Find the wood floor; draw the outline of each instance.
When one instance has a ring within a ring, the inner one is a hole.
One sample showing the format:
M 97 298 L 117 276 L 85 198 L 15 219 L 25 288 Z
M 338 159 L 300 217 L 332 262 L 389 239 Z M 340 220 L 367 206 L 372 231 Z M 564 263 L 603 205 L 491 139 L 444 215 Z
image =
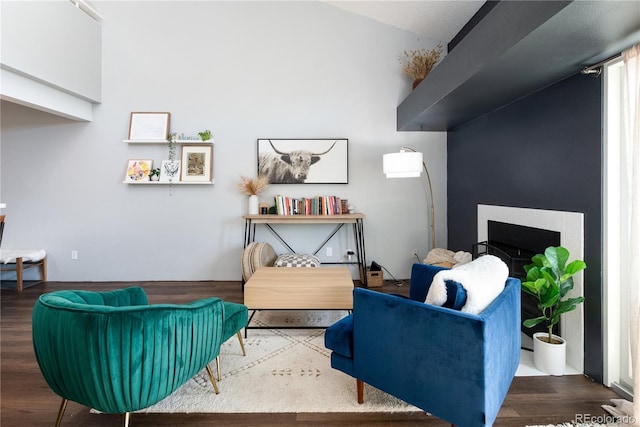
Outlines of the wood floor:
M 20 296 L 13 291 L 3 290 L 1 294 L 1 351 L 0 426 L 50 426 L 54 424 L 61 399 L 51 391 L 42 377 L 34 357 L 31 338 L 31 319 L 32 307 L 40 294 L 62 289 L 110 290 L 130 285 L 127 283 L 71 283 L 50 282 L 26 289 Z M 605 416 L 600 406 L 619 396 L 612 391 L 581 376 L 558 377 L 515 377 L 495 426 L 520 426 L 550 424 L 572 421 L 578 416 Z M 130 426 L 303 426 L 447 426 L 445 422 L 423 414 L 412 415 L 368 414 L 292 414 L 184 414 L 132 415 Z M 240 282 L 137 282 L 145 289 L 151 303 L 169 302 L 180 303 L 210 296 L 217 296 L 229 301 L 243 302 Z M 88 408 L 69 402 L 61 426 L 122 426 L 123 416 L 90 414 Z M 408 285 L 398 287 L 387 281 L 381 291 L 408 294 Z M 460 410 L 464 410 L 464 396 L 461 396 Z

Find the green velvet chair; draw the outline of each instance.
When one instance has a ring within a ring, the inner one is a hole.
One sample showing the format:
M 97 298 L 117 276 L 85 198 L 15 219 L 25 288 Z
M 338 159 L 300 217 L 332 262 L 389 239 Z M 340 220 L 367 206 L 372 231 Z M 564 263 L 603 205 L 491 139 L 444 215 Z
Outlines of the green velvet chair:
M 33 313 L 33 341 L 36 358 L 45 379 L 54 392 L 63 398 L 56 422 L 59 427 L 68 399 L 106 413 L 125 413 L 124 426 L 128 425 L 131 412 L 148 407 L 165 398 L 205 367 L 217 395 L 218 389 L 209 363 L 218 357 L 222 341 L 224 305 L 220 298 L 209 298 L 182 305 L 172 304 L 149 305 L 144 290 L 138 286 L 107 292 L 98 292 L 75 290 L 58 291 L 41 295 L 35 305 Z
M 246 353 L 242 336 L 241 330 L 247 326 L 248 322 L 248 308 L 242 304 L 224 301 L 224 322 L 222 343 L 224 343 L 234 335 L 238 338 L 243 356 L 246 356 Z M 220 355 L 216 358 L 218 381 L 221 381 L 220 366 Z

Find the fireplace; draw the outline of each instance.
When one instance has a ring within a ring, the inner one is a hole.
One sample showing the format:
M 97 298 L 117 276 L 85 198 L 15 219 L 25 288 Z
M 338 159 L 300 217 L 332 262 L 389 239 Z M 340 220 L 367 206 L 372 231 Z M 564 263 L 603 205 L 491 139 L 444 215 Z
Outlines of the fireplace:
M 572 259 L 584 259 L 584 213 L 488 205 L 479 205 L 477 217 L 477 236 L 476 241 L 489 243 L 489 221 L 552 232 L 559 234 L 559 244 L 569 250 Z M 577 309 L 562 316 L 560 323 L 563 338 L 567 341 L 567 364 L 581 373 L 584 369 L 584 304 L 579 304 Z M 574 289 L 568 294 L 572 297 L 584 296 L 584 275 L 582 271 L 574 277 Z M 542 253 L 549 244 L 544 239 L 535 247 L 523 247 L 534 253 Z M 497 246 L 500 251 L 508 253 L 512 248 Z M 508 239 L 507 246 L 515 246 L 512 241 Z M 514 258 L 520 258 L 516 250 Z M 506 236 L 511 239 L 510 232 Z M 526 258 L 531 256 L 525 255 L 521 258 Z M 555 240 L 553 245 L 558 245 Z
M 509 276 L 525 281 L 526 277 L 524 266 L 531 263 L 531 258 L 538 253 L 543 253 L 548 246 L 560 246 L 560 232 L 498 221 L 488 220 L 487 224 L 488 234 L 488 240 L 474 244 L 472 250 L 473 258 L 488 254 L 497 256 L 505 262 L 509 269 Z M 523 291 L 521 295 L 521 318 L 526 319 L 540 316 L 536 298 Z M 531 328 L 527 328 L 521 325 L 522 332 L 531 338 L 535 332 L 545 332 L 547 326 L 543 323 Z M 559 325 L 555 325 L 553 332 L 560 335 Z

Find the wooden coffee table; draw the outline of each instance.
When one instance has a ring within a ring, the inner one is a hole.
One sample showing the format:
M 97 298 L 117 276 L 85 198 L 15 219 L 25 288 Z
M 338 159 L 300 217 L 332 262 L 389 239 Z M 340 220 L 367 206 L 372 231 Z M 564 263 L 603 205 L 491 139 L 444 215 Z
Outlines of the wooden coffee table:
M 257 270 L 246 283 L 244 289 L 244 303 L 250 310 L 254 310 L 252 318 L 256 310 L 353 310 L 353 293 L 354 285 L 348 268 L 273 267 L 262 267 Z M 278 326 L 269 326 L 269 328 L 281 328 Z

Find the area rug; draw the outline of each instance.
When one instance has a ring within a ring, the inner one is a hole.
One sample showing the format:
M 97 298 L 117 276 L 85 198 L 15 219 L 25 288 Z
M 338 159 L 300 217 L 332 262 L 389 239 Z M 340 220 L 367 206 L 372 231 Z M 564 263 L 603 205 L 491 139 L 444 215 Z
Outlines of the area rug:
M 274 329 L 249 329 L 245 344 L 247 356 L 243 356 L 237 338 L 233 337 L 221 347 L 221 379 L 218 383 L 220 393 L 216 396 L 205 369 L 167 398 L 153 406 L 138 412 L 147 413 L 293 413 L 316 412 L 425 412 L 370 386 L 365 385 L 364 404 L 358 404 L 356 398 L 356 379 L 330 367 L 330 351 L 324 347 L 324 329 Z M 325 326 L 330 325 L 348 313 L 344 311 L 259 311 L 250 324 L 257 326 L 284 325 L 288 327 L 303 326 Z M 215 373 L 215 362 L 212 367 Z

